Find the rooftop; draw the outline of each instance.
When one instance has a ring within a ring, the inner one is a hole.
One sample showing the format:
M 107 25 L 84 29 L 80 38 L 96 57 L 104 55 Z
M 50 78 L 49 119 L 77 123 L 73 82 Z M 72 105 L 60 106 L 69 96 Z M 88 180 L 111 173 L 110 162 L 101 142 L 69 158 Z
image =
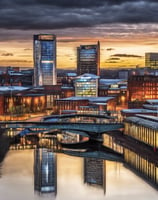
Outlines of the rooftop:
M 75 73 L 70 72 L 65 75 L 72 77 L 76 77 L 78 75 Z
M 58 100 L 64 100 L 62 101 L 70 100 L 71 102 L 71 100 L 75 101 L 80 100 L 87 100 L 91 102 L 103 102 L 103 103 L 108 101 L 112 99 L 114 99 L 114 97 L 78 97 L 72 96 L 74 97 L 70 97 L 61 99 Z
M 157 110 L 158 113 L 158 104 L 153 104 L 155 105 L 149 104 L 143 104 L 143 108 L 153 110 Z
M 30 87 L 16 86 L 0 86 L 0 92 L 1 92 L 5 91 L 3 92 L 12 91 L 21 91 L 29 89 Z
M 98 79 L 100 77 L 93 74 L 86 73 L 84 74 L 83 74 L 79 76 L 76 77 L 76 81 L 78 79 L 90 79 L 88 80 L 93 79 Z
M 130 122 L 135 124 L 143 126 L 151 129 L 158 130 L 158 117 L 149 116 L 143 115 L 138 115 L 133 117 L 127 117 L 125 120 L 126 122 Z M 156 122 L 155 120 L 156 118 Z
M 137 114 L 136 116 L 146 119 L 147 119 L 158 122 L 158 117 L 154 116 L 146 115 Z
M 144 113 L 157 113 L 157 110 L 143 109 L 124 109 L 120 112 L 125 113 L 130 113 L 128 114 L 132 113 L 130 114 Z
M 152 99 L 150 100 L 145 101 L 150 104 L 158 104 L 158 99 Z
M 99 83 L 102 84 L 107 84 L 105 85 L 109 84 L 107 85 L 116 84 L 120 84 L 125 83 L 128 81 L 125 79 L 100 79 Z

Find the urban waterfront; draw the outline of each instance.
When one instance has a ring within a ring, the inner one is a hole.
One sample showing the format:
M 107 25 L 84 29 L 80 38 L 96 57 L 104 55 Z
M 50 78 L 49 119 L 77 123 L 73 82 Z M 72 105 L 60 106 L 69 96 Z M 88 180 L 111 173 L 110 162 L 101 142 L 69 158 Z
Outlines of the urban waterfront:
M 0 7 L 2 15 L 0 19 L 0 160 L 0 195 L 2 200 L 82 200 L 156 200 L 158 196 L 158 61 L 157 41 L 158 31 L 157 25 L 158 21 L 157 13 L 158 3 L 154 0 L 124 0 L 114 1 L 106 0 L 102 1 L 68 0 L 41 1 L 34 0 L 30 1 L 0 0 Z
M 0 175 L 1 173 L 0 184 L 0 195 L 4 200 L 27 199 L 36 200 L 41 199 L 46 200 L 50 199 L 63 200 L 68 200 L 72 199 L 83 200 L 89 199 L 96 200 L 100 200 L 104 199 L 111 200 L 119 199 L 124 200 L 128 199 L 130 200 L 137 199 L 148 200 L 150 199 L 155 200 L 157 199 L 158 191 L 151 186 L 150 185 L 127 168 L 125 167 L 123 163 L 108 161 L 102 161 L 102 173 L 95 172 L 95 168 L 91 168 L 85 167 L 85 159 L 89 158 L 82 158 L 70 156 L 59 153 L 51 153 L 49 158 L 55 155 L 54 169 L 55 175 L 54 181 L 55 181 L 54 187 L 57 187 L 53 191 L 45 193 L 36 191 L 35 180 L 36 175 L 37 177 L 36 165 L 39 159 L 35 158 L 37 149 L 34 150 L 10 150 L 1 164 Z M 98 181 L 85 177 L 88 172 L 89 176 L 96 173 L 96 177 L 102 175 L 102 184 Z M 93 167 L 94 165 L 94 161 L 97 159 L 93 159 Z M 44 152 L 47 152 L 45 148 Z M 49 149 L 48 153 L 50 153 Z

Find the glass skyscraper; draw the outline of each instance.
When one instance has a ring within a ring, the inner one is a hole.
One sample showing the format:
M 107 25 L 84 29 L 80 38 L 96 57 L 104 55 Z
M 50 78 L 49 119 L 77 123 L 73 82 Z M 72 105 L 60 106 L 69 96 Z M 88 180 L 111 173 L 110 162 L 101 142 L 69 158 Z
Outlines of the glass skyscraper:
M 98 40 L 98 43 L 95 45 L 81 45 L 81 46 L 77 48 L 77 75 L 81 75 L 87 73 L 97 75 L 99 76 L 100 74 L 100 44 Z
M 34 84 L 35 86 L 48 85 L 56 85 L 56 36 L 52 34 L 40 34 L 38 35 L 34 35 L 34 40 L 33 44 L 34 50 Z

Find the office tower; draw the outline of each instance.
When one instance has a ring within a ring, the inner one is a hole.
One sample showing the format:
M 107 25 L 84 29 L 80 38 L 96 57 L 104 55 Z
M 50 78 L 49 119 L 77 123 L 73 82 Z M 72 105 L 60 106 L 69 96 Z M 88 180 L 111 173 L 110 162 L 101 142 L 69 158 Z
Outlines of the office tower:
M 41 193 L 54 193 L 56 196 L 57 190 L 57 179 L 56 158 L 56 154 L 52 152 L 47 149 L 35 149 L 34 154 L 34 187 L 35 191 L 37 191 Z
M 80 47 L 77 47 L 77 75 L 81 75 L 85 73 L 94 74 L 99 76 L 100 74 L 100 42 L 98 41 L 99 42 L 95 45 L 80 45 Z
M 35 86 L 48 85 L 55 85 L 56 83 L 56 36 L 52 34 L 40 34 L 38 35 L 34 35 L 33 47 L 34 49 L 34 84 Z
M 80 97 L 97 97 L 98 95 L 98 82 L 99 76 L 97 76 L 93 74 L 84 74 L 80 76 L 79 76 L 74 79 L 75 91 L 75 96 Z
M 150 67 L 154 69 L 158 69 L 158 53 L 145 53 L 145 65 L 146 67 Z

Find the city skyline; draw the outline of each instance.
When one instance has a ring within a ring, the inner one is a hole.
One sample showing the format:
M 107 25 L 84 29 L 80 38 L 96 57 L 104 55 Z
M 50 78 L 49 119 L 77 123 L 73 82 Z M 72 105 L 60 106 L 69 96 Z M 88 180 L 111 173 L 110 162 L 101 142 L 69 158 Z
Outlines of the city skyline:
M 30 1 L 10 0 L 6 1 L 2 0 L 0 3 L 1 16 L 0 23 L 0 66 L 24 66 L 33 67 L 33 34 L 55 34 L 57 37 L 57 68 L 71 68 L 76 69 L 77 65 L 77 46 L 91 44 L 96 44 L 99 39 L 100 42 L 101 56 L 101 68 L 116 67 L 126 67 L 145 66 L 145 52 L 158 52 L 157 36 L 158 36 L 157 14 L 158 2 L 154 0 L 131 0 L 121 0 L 79 1 L 69 1 L 61 0 L 55 1 L 45 0 L 34 0 Z

